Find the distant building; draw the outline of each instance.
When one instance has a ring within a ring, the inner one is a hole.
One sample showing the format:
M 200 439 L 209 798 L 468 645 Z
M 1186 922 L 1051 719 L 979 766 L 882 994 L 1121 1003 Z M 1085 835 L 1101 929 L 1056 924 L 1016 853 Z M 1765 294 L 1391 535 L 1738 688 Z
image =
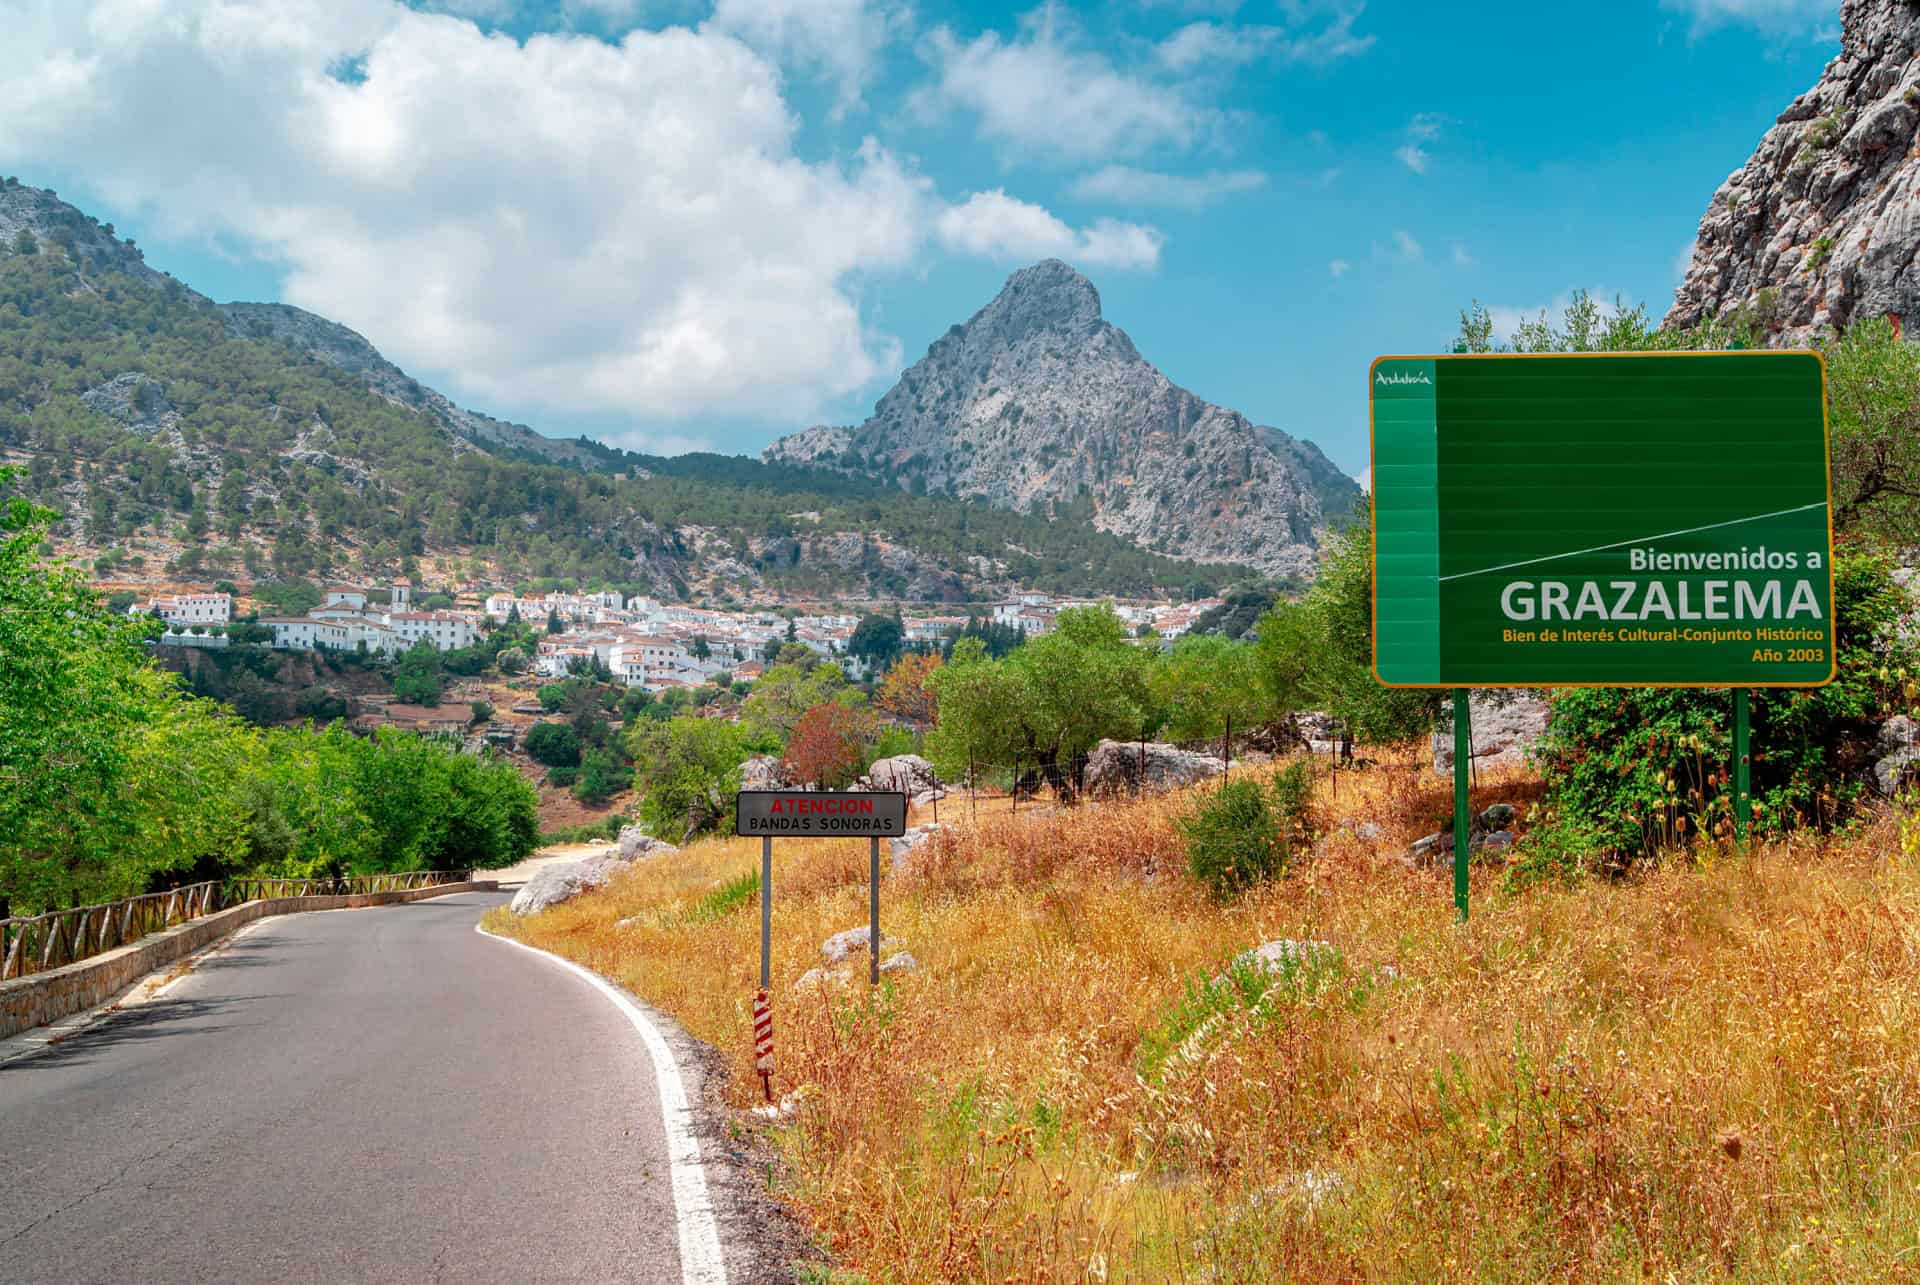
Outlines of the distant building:
M 136 602 L 129 610 L 130 617 L 156 612 L 170 625 L 184 626 L 197 625 L 223 625 L 230 622 L 232 613 L 232 596 L 226 593 L 208 591 L 156 597 L 147 603 Z
M 273 647 L 285 649 L 315 649 L 359 651 L 391 657 L 425 639 L 442 652 L 473 645 L 484 631 L 483 620 L 477 613 L 451 611 L 411 612 L 412 585 L 402 582 L 392 586 L 389 603 L 385 608 L 369 606 L 366 591 L 348 585 L 328 588 L 324 604 L 305 617 L 263 619 L 260 623 L 274 630 Z

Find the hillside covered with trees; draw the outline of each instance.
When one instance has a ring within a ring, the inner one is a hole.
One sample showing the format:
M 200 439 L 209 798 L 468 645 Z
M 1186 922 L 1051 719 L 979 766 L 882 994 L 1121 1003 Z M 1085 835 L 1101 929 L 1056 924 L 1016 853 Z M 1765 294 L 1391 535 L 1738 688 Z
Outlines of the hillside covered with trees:
M 25 493 L 61 516 L 55 533 L 113 567 L 132 537 L 167 537 L 171 566 L 144 569 L 268 577 L 405 573 L 424 555 L 459 558 L 497 578 L 555 577 L 648 585 L 661 594 L 705 590 L 957 600 L 1017 584 L 1056 592 L 1177 593 L 1209 590 L 1236 572 L 1162 557 L 1094 528 L 1086 497 L 1028 515 L 905 493 L 887 483 L 715 454 L 662 459 L 596 446 L 560 452 L 571 464 L 546 463 L 526 445 L 538 435 L 461 436 L 418 387 L 388 365 L 378 380 L 298 341 L 299 330 L 271 324 L 290 313 L 333 336 L 352 333 L 278 305 L 218 305 L 141 262 L 138 249 L 52 195 L 0 179 L 1 227 L 15 229 L 0 240 L 0 452 L 26 467 Z

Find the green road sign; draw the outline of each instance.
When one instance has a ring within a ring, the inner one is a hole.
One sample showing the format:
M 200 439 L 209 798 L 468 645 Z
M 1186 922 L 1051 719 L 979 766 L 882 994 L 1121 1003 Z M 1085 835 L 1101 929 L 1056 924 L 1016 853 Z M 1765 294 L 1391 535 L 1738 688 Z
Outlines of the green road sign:
M 1377 677 L 1387 685 L 1451 687 L 1610 685 L 1711 686 L 1819 686 L 1833 676 L 1832 565 L 1823 362 L 1815 352 L 1770 352 L 1382 357 L 1370 369 Z

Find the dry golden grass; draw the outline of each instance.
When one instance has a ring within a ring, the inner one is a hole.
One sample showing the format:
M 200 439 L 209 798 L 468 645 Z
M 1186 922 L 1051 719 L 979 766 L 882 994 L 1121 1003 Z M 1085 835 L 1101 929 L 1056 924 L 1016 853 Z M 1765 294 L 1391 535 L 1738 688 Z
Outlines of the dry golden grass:
M 1403 759 L 1320 784 L 1328 815 L 1382 824 L 1377 844 L 1333 827 L 1316 860 L 1237 904 L 1218 906 L 1186 877 L 1172 821 L 1185 799 L 1040 811 L 942 809 L 963 832 L 883 888 L 883 925 L 920 963 L 869 993 L 861 955 L 850 982 L 796 993 L 825 936 L 865 921 L 865 845 L 834 842 L 776 844 L 774 983 L 779 1091 L 807 1090 L 795 1121 L 770 1128 L 788 1161 L 785 1192 L 844 1268 L 875 1281 L 1134 1279 L 1280 1280 L 1920 1280 L 1920 868 L 1900 853 L 1891 821 L 1836 842 L 1770 846 L 1750 858 L 1711 853 L 1618 883 L 1503 891 L 1499 870 L 1475 871 L 1473 922 L 1455 925 L 1444 873 L 1410 871 L 1396 855 L 1450 810 L 1448 785 Z M 757 900 L 712 918 L 694 913 L 703 896 L 758 865 L 758 843 L 734 840 L 644 864 L 609 889 L 508 928 L 633 987 L 729 1058 L 738 1106 L 755 1103 L 748 1008 L 757 977 Z M 1214 975 L 1235 952 L 1274 938 L 1330 940 L 1340 959 L 1255 1010 L 1231 1004 L 1206 1025 L 1176 1020 L 1190 981 Z M 1533 783 L 1512 776 L 1483 781 L 1474 803 L 1532 798 Z M 1196 1031 L 1172 1057 L 1148 1055 Z

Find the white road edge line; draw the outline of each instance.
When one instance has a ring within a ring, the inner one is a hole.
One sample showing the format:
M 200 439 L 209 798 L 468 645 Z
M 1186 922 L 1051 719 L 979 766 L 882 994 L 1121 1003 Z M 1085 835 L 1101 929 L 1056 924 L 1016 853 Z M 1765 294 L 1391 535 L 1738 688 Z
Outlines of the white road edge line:
M 601 976 L 561 956 L 491 932 L 477 923 L 474 930 L 484 937 L 524 950 L 572 972 L 602 992 L 628 1019 L 640 1035 L 652 1063 L 660 1099 L 677 1217 L 682 1279 L 688 1285 L 724 1285 L 727 1279 L 719 1235 L 702 1165 L 699 1144 L 690 1124 L 691 1112 L 683 1080 L 670 1047 L 656 1025 L 631 1000 Z

